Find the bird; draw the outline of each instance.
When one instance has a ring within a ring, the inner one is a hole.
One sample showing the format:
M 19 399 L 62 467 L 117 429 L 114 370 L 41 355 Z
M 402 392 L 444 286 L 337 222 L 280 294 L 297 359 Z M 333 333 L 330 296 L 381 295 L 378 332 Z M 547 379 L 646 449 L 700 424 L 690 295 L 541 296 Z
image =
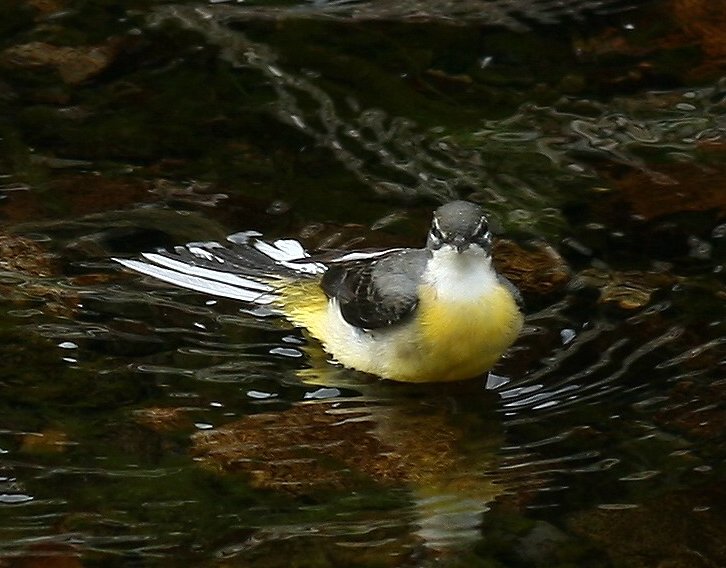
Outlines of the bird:
M 493 237 L 487 215 L 479 205 L 463 200 L 449 202 L 435 209 L 425 247 L 349 251 L 326 257 L 312 257 L 296 239 L 263 240 L 260 233 L 249 231 L 228 236 L 228 243 L 200 242 L 140 255 L 141 259 L 113 258 L 125 268 L 181 287 L 266 308 L 302 328 L 319 341 L 335 363 L 385 379 L 419 383 L 455 381 L 480 377 L 492 368 L 519 336 L 524 320 L 522 299 L 516 287 L 496 271 L 492 263 Z

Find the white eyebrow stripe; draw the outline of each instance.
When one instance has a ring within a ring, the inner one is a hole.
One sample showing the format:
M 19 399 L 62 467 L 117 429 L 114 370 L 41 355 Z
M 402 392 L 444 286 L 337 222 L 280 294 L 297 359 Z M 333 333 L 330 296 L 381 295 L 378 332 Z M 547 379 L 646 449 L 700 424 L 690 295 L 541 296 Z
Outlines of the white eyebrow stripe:
M 484 222 L 486 217 L 482 216 L 479 221 L 474 231 L 474 234 L 478 233 L 483 227 Z

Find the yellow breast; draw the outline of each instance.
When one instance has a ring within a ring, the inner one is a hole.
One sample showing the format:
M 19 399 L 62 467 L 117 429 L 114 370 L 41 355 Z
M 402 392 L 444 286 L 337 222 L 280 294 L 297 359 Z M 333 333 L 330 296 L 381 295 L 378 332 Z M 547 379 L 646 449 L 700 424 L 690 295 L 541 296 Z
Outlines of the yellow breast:
M 521 328 L 523 319 L 515 300 L 507 288 L 498 284 L 491 287 L 479 296 L 456 301 L 443 299 L 436 293 L 435 287 L 423 284 L 420 288 L 420 302 L 412 318 L 384 329 L 368 331 L 352 326 L 344 321 L 335 302 L 329 301 L 316 283 L 310 282 L 303 285 L 293 284 L 284 291 L 282 309 L 291 321 L 308 329 L 310 333 L 322 342 L 326 350 L 343 365 L 393 380 L 412 382 L 428 382 L 460 380 L 475 377 L 490 369 L 515 340 Z
M 506 287 L 498 285 L 479 297 L 460 301 L 447 301 L 438 297 L 432 287 L 421 286 L 418 320 L 421 338 L 421 352 L 428 365 L 420 370 L 417 377 L 408 380 L 429 381 L 459 380 L 476 376 L 490 369 L 496 363 L 503 353 L 516 339 L 522 326 L 523 318 L 514 298 Z

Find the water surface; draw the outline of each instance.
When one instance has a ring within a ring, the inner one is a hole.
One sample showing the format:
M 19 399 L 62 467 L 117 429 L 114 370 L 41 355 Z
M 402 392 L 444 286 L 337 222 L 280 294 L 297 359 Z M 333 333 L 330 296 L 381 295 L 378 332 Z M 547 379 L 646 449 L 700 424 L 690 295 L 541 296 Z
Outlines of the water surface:
M 724 504 L 724 290 L 726 81 L 725 15 L 709 2 L 468 2 L 463 4 L 354 2 L 171 3 L 139 0 L 132 5 L 32 0 L 2 8 L 0 113 L 0 567 L 59 566 L 669 566 L 708 567 L 726 565 Z M 434 206 L 453 197 L 483 202 L 498 225 L 497 263 L 524 292 L 528 317 L 523 335 L 489 377 L 451 385 L 399 385 L 336 367 L 302 331 L 231 302 L 176 289 L 119 270 L 109 258 L 194 241 L 221 240 L 240 229 L 299 238 L 311 249 L 421 245 Z

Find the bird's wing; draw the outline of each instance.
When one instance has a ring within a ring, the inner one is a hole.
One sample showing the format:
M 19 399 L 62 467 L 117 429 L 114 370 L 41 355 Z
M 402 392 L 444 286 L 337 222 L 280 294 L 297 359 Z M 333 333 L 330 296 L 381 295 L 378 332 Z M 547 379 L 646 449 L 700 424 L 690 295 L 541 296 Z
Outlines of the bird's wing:
M 396 250 L 384 255 L 328 264 L 328 269 L 322 276 L 321 286 L 328 297 L 336 299 L 344 319 L 353 326 L 365 329 L 378 329 L 396 324 L 412 313 L 418 304 L 418 288 L 430 253 L 425 250 L 409 249 L 407 250 Z

